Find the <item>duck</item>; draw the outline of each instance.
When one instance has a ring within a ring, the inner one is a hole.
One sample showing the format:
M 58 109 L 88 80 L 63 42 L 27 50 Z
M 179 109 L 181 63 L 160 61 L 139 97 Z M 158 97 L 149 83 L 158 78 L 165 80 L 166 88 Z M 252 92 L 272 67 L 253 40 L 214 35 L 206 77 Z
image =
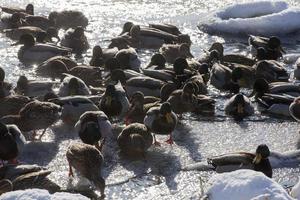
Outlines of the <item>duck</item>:
M 70 49 L 49 44 L 36 44 L 36 43 L 33 36 L 29 34 L 25 34 L 20 37 L 19 42 L 18 42 L 12 45 L 14 45 L 23 44 L 18 53 L 18 57 L 21 62 L 25 65 L 27 66 L 35 64 L 39 64 L 43 62 L 52 57 L 56 56 L 61 55 L 61 56 L 70 55 L 71 51 Z
M 104 199 L 105 195 L 104 193 L 105 189 L 105 181 L 101 175 L 101 171 L 102 165 L 104 161 L 103 156 L 99 150 L 93 146 L 88 144 L 81 143 L 77 143 L 73 142 L 68 147 L 66 154 L 67 160 L 69 164 L 69 176 L 74 176 L 72 168 L 75 168 L 80 174 L 82 176 L 86 178 L 92 182 L 100 192 L 101 194 L 101 198 Z
M 147 102 L 147 100 L 142 92 L 138 91 L 137 91 L 131 96 L 130 101 L 130 107 L 127 113 L 126 114 L 125 120 L 125 124 L 128 125 L 132 123 L 143 123 L 143 121 L 145 117 L 147 112 L 150 108 L 158 105 L 159 101 L 159 99 L 156 99 L 152 102 Z
M 276 60 L 281 57 L 282 57 L 282 54 L 286 52 L 281 48 L 281 42 L 279 38 L 275 36 L 273 36 L 269 38 L 265 37 L 257 36 L 250 35 L 248 40 L 249 44 L 250 45 L 256 49 L 257 49 L 260 47 L 264 48 L 266 51 L 266 59 L 269 60 Z
M 206 95 L 205 95 L 199 94 L 201 95 L 197 95 L 196 98 L 195 104 L 192 106 L 194 107 L 192 113 L 199 115 L 209 116 L 213 116 L 215 112 L 215 102 L 217 102 L 213 98 Z
M 65 47 L 72 49 L 72 52 L 78 55 L 80 55 L 86 52 L 90 47 L 86 36 L 85 36 L 83 27 L 80 27 L 80 26 L 73 29 L 71 29 L 66 32 L 61 41 L 60 44 Z
M 17 115 L 22 108 L 28 103 L 33 100 L 29 98 L 30 97 L 19 95 L 8 95 L 10 96 L 1 97 L 0 100 L 0 118 L 7 115 Z
M 18 145 L 15 136 L 10 132 L 13 130 L 11 130 L 4 124 L 0 122 L 0 159 L 2 162 L 3 164 L 3 161 L 9 161 L 9 163 L 17 163 L 17 161 L 16 159 L 19 153 Z
M 58 96 L 62 97 L 76 95 L 90 95 L 91 93 L 90 89 L 87 86 L 80 78 L 74 76 L 69 74 L 65 74 L 66 76 L 63 80 L 59 88 L 58 95 Z
M 198 95 L 201 94 L 205 95 L 208 94 L 207 86 L 204 80 L 203 75 L 199 74 L 201 73 L 196 73 L 196 74 L 190 77 L 186 82 L 187 83 L 189 83 L 193 84 L 194 92 L 194 94 Z
M 19 13 L 25 13 L 29 15 L 34 15 L 34 8 L 33 4 L 27 4 L 25 8 L 26 9 L 21 8 L 17 8 L 11 7 L 0 6 L 0 7 L 2 11 L 2 12 L 10 14 Z
M 85 65 L 79 65 L 69 70 L 69 72 L 68 73 L 81 79 L 85 84 L 89 86 L 98 87 L 102 86 L 102 74 L 103 70 L 98 67 L 96 67 Z
M 48 101 L 56 104 L 57 105 L 61 106 L 61 118 L 63 122 L 64 123 L 68 125 L 73 126 L 80 120 L 81 115 L 88 111 L 99 111 L 99 109 L 92 100 L 91 100 L 86 96 L 67 96 L 65 97 L 60 97 L 52 98 L 48 99 Z
M 48 17 L 49 19 L 53 19 L 55 21 L 55 25 L 57 28 L 61 28 L 66 30 L 70 28 L 75 28 L 79 26 L 86 28 L 88 24 L 89 24 L 88 19 L 82 12 L 73 10 L 64 10 L 60 12 L 55 11 L 51 12 L 50 12 Z
M 289 110 L 290 114 L 295 120 L 300 121 L 300 114 L 299 110 L 300 111 L 299 107 L 300 103 L 300 98 L 295 98 L 291 104 L 290 103 Z
M 48 178 L 48 177 L 52 172 L 52 171 L 44 167 L 38 166 L 39 165 L 19 164 L 9 164 L 11 165 L 6 165 L 1 168 L 0 171 L 0 180 L 6 180 L 11 183 L 12 187 L 12 190 L 24 190 L 34 188 L 46 189 L 47 190 L 51 193 L 59 192 L 60 191 L 60 187 L 55 183 Z
M 267 80 L 269 82 L 281 81 L 288 82 L 289 76 L 289 75 L 283 64 L 280 63 L 274 60 L 261 60 L 263 61 L 259 61 L 253 66 L 255 70 L 255 77 L 258 78 L 263 78 Z
M 231 80 L 231 76 L 232 70 L 224 65 L 223 65 L 219 63 L 215 63 L 212 67 L 210 74 L 210 84 L 214 86 L 216 88 L 220 90 L 228 90 L 230 87 Z
M 291 115 L 289 111 L 289 107 L 292 102 L 294 101 L 295 97 L 285 95 L 275 94 L 271 94 L 265 93 L 265 94 L 257 98 L 256 100 L 258 103 L 260 107 L 259 108 L 263 111 L 269 114 L 276 116 L 282 116 L 291 117 Z
M 36 67 L 36 72 L 42 71 L 40 72 L 47 71 L 49 67 L 50 69 L 53 67 L 51 66 L 53 61 L 59 61 L 64 63 L 68 70 L 69 70 L 75 67 L 76 66 L 78 66 L 77 62 L 70 58 L 71 57 L 61 56 L 56 56 L 52 57 L 41 63 Z
M 104 145 L 104 143 L 107 139 L 107 138 L 111 136 L 112 132 L 112 126 L 108 118 L 104 112 L 102 111 L 87 111 L 81 115 L 79 119 L 75 125 L 75 129 L 79 131 L 78 132 L 79 136 L 83 143 L 93 145 L 100 151 L 101 151 L 101 145 Z M 99 140 L 103 140 L 103 144 L 99 145 Z
M 136 158 L 142 157 L 145 158 L 145 154 L 147 150 L 153 143 L 153 137 L 150 131 L 144 124 L 138 123 L 132 123 L 124 128 L 117 138 L 117 142 L 120 149 L 122 153 L 131 157 Z
M 244 88 L 252 88 L 255 80 L 256 80 L 255 71 L 255 69 L 250 67 L 248 67 L 241 65 L 236 65 L 232 71 L 231 76 L 231 80 L 239 85 L 239 87 Z
M 50 15 L 48 18 L 44 16 L 31 15 L 27 15 L 26 17 L 25 15 L 25 23 L 29 25 L 30 26 L 38 27 L 44 30 L 46 30 L 51 27 L 55 27 L 55 19 L 50 17 Z
M 37 75 L 43 77 L 50 78 L 54 81 L 57 78 L 62 79 L 65 73 L 69 73 L 69 70 L 65 63 L 59 59 L 55 59 L 45 63 L 43 63 L 37 66 L 35 70 Z
M 9 95 L 13 94 L 12 88 L 13 88 L 12 84 L 4 80 L 5 78 L 5 72 L 3 68 L 1 66 L 0 69 L 0 98 L 5 97 Z
M 160 53 L 158 53 L 154 54 L 151 58 L 150 62 L 145 68 L 145 69 L 152 68 L 156 70 L 160 70 L 165 69 L 166 61 L 165 57 Z
M 26 26 L 30 25 L 22 18 L 24 16 L 20 13 L 13 13 L 12 15 L 7 17 L 3 17 L 1 18 L 1 22 L 0 26 L 1 30 L 8 29 L 17 28 L 21 26 Z
M 234 119 L 238 121 L 240 121 L 244 119 L 245 117 L 250 116 L 254 114 L 254 108 L 251 102 L 248 97 L 247 97 L 241 93 L 239 93 L 232 96 L 232 97 L 225 102 L 225 113 L 228 115 L 233 116 Z
M 207 160 L 208 163 L 213 166 L 216 171 L 220 173 L 224 172 L 233 171 L 239 169 L 252 169 L 256 171 L 259 171 L 263 173 L 270 178 L 272 178 L 273 172 L 272 167 L 268 158 L 270 155 L 270 151 L 267 145 L 265 144 L 260 144 L 256 149 L 256 150 L 255 154 L 250 153 L 246 152 L 242 152 L 227 154 L 222 155 L 209 158 Z
M 122 49 L 117 52 L 115 56 L 115 57 L 119 62 L 120 63 L 122 68 L 127 69 L 131 69 L 137 71 L 141 70 L 140 69 L 141 62 L 139 58 L 138 57 L 137 52 L 132 48 L 128 48 L 126 49 Z
M 300 80 L 300 60 L 299 57 L 295 63 L 294 70 L 294 79 L 299 80 Z
M 165 82 L 172 81 L 173 81 L 174 78 L 174 74 L 171 72 L 167 70 L 148 69 L 143 69 L 140 71 L 142 71 L 144 75 L 149 77 L 157 79 Z
M 105 62 L 109 59 L 114 57 L 118 51 L 118 48 L 111 48 L 103 49 L 98 45 L 97 45 L 93 47 L 93 50 L 92 57 L 89 63 L 92 66 L 100 67 L 104 66 Z
M 23 132 L 27 132 L 32 131 L 34 132 L 34 137 L 36 136 L 35 131 L 40 129 L 44 129 L 42 133 L 39 137 L 39 141 L 45 133 L 47 129 L 48 128 L 60 119 L 60 115 L 61 107 L 53 103 L 47 102 L 43 102 L 36 100 L 35 100 L 28 103 L 21 109 L 17 115 L 9 115 L 2 117 L 0 121 L 6 124 L 13 124 L 17 125 L 19 129 Z
M 60 39 L 58 35 L 58 31 L 53 27 L 49 27 L 46 32 L 42 29 L 38 27 L 30 26 L 24 26 L 20 27 L 11 29 L 6 29 L 2 31 L 6 34 L 6 36 L 13 40 L 19 40 L 22 35 L 25 34 L 30 34 L 34 36 L 36 38 L 38 38 L 40 34 L 44 34 L 45 36 L 45 40 L 51 42 L 53 37 L 60 41 Z
M 180 57 L 185 58 L 191 58 L 195 57 L 191 54 L 189 45 L 185 43 L 181 44 L 166 44 L 162 45 L 162 46 L 159 50 L 159 51 L 165 58 L 167 62 L 172 64 L 175 62 L 176 58 Z
M 172 110 L 171 108 L 171 104 L 169 102 L 165 102 L 159 106 L 154 107 L 149 109 L 144 119 L 144 123 L 150 130 L 152 132 L 155 134 L 169 135 L 169 139 L 165 141 L 170 145 L 174 143 L 173 142 L 172 133 L 175 129 L 177 125 L 178 121 L 178 119 L 176 115 Z M 154 142 L 155 146 L 160 144 L 156 139 L 154 135 Z
M 296 97 L 300 96 L 300 86 L 297 84 L 286 82 L 276 82 L 268 83 L 267 79 L 259 78 L 257 79 L 256 79 L 253 85 L 253 90 L 250 96 L 254 96 L 256 98 L 261 96 L 265 94 L 265 93 L 276 94 L 287 96 Z
M 109 84 L 106 88 L 105 92 L 100 101 L 100 108 L 109 118 L 116 117 L 122 119 L 128 111 L 130 104 L 125 92 L 120 82 L 117 82 L 119 83 L 115 85 Z
M 31 97 L 35 97 L 40 98 L 44 96 L 46 94 L 50 92 L 53 92 L 53 86 L 58 83 L 48 81 L 44 81 L 28 80 L 28 79 L 25 75 L 21 75 L 18 80 L 17 83 L 17 85 L 14 90 L 15 90 L 16 94 Z

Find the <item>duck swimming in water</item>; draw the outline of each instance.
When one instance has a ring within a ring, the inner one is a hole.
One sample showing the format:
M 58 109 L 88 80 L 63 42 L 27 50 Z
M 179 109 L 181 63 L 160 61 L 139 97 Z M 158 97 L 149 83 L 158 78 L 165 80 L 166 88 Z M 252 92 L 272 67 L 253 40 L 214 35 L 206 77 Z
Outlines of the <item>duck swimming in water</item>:
M 70 28 L 75 28 L 79 26 L 83 27 L 84 29 L 88 24 L 88 20 L 86 16 L 81 12 L 79 11 L 69 10 L 65 10 L 60 12 L 54 11 L 50 13 L 48 18 L 50 19 L 54 19 L 52 20 L 55 21 L 55 26 L 58 28 L 62 28 L 66 30 Z
M 21 62 L 26 65 L 39 64 L 43 62 L 52 57 L 60 55 L 64 56 L 65 55 L 70 55 L 71 51 L 70 49 L 53 45 L 49 44 L 36 44 L 33 36 L 29 34 L 25 34 L 20 37 L 19 42 L 18 42 L 12 45 L 23 44 L 18 53 L 18 57 Z
M 169 135 L 169 139 L 165 141 L 169 144 L 173 144 L 172 133 L 175 129 L 178 121 L 176 114 L 171 110 L 171 106 L 169 102 L 165 102 L 160 106 L 151 108 L 146 114 L 146 115 L 144 119 L 144 124 L 155 134 Z M 159 146 L 159 142 L 157 142 L 155 137 L 154 136 L 155 144 Z
M 105 196 L 104 192 L 105 188 L 105 181 L 101 175 L 101 170 L 103 162 L 103 157 L 101 153 L 98 149 L 91 145 L 82 143 L 71 143 L 68 148 L 66 154 L 67 159 L 69 164 L 69 176 L 74 176 L 73 173 L 72 167 L 74 167 L 80 174 L 82 176 L 86 178 L 92 182 L 100 192 L 101 193 L 101 197 L 104 198 Z
M 72 75 L 66 74 L 66 76 L 63 80 L 60 86 L 58 94 L 61 97 L 79 95 L 90 95 L 91 93 L 91 92 L 84 82 L 80 79 Z

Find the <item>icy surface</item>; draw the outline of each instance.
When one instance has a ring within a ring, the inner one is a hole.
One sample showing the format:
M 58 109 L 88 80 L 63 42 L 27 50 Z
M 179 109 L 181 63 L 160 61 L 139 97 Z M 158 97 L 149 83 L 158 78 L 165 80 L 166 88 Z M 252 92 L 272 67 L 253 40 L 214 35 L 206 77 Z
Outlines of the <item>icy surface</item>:
M 3 194 L 0 198 L 2 200 L 69 200 L 73 199 L 80 200 L 87 200 L 89 199 L 81 195 L 77 194 L 63 193 L 65 192 L 50 194 L 47 190 L 37 189 L 27 189 L 29 190 L 25 190 L 15 191 Z
M 208 191 L 208 195 L 210 200 L 221 200 L 225 199 L 236 200 L 264 199 L 273 200 L 293 200 L 284 189 L 277 183 L 260 172 L 256 172 L 251 170 L 238 170 L 234 172 L 220 174 L 215 176 L 209 181 L 212 186 Z
M 273 35 L 284 35 L 291 34 L 297 32 L 300 28 L 300 24 L 299 20 L 297 20 L 300 16 L 300 8 L 288 8 L 288 6 L 285 2 L 279 1 L 280 2 L 266 1 L 259 1 L 256 2 L 241 4 L 234 5 L 227 8 L 214 14 L 215 17 L 211 17 L 211 19 L 199 25 L 200 29 L 206 32 L 216 34 L 220 34 L 225 33 L 238 35 L 236 34 L 250 35 L 248 34 L 272 36 Z
M 145 160 L 137 161 L 119 157 L 117 143 L 112 139 L 105 148 L 105 162 L 103 168 L 103 175 L 108 185 L 105 192 L 108 199 L 198 199 L 201 195 L 200 184 L 202 179 L 204 190 L 208 188 L 206 182 L 214 172 L 199 172 L 195 171 L 183 172 L 178 170 L 183 166 L 203 160 L 207 157 L 237 151 L 254 151 L 258 144 L 266 143 L 272 151 L 283 152 L 296 149 L 299 133 L 299 123 L 289 119 L 274 119 L 258 113 L 243 122 L 238 123 L 224 115 L 224 103 L 227 98 L 225 94 L 209 86 L 209 94 L 217 100 L 215 118 L 208 118 L 186 114 L 174 134 L 175 145 L 171 146 L 164 144 L 160 147 L 152 147 L 149 151 Z M 1 5 L 14 5 L 23 7 L 28 3 L 34 3 L 36 14 L 47 15 L 50 11 L 68 9 L 82 10 L 90 20 L 86 33 L 91 45 L 98 44 L 105 48 L 109 43 L 109 39 L 119 34 L 124 21 L 132 21 L 139 24 L 156 23 L 171 23 L 177 25 L 182 32 L 190 34 L 192 41 L 192 52 L 196 58 L 203 54 L 203 49 L 208 49 L 211 44 L 216 41 L 224 43 L 226 53 L 239 53 L 250 56 L 247 49 L 247 41 L 236 38 L 225 39 L 217 36 L 211 36 L 201 31 L 196 28 L 201 17 L 217 9 L 221 9 L 242 1 L 234 0 L 217 0 L 213 1 L 199 0 L 132 0 L 128 1 L 110 0 L 103 1 L 95 0 L 68 0 L 64 1 L 56 0 L 47 1 L 33 0 L 1 0 Z M 68 177 L 68 167 L 65 155 L 67 146 L 74 140 L 79 140 L 73 128 L 62 125 L 58 123 L 48 130 L 40 142 L 33 142 L 28 144 L 20 158 L 22 162 L 46 166 L 54 171 L 49 177 L 64 188 L 71 187 L 70 181 Z M 19 75 L 25 74 L 30 78 L 35 78 L 36 74 L 32 68 L 26 68 L 20 64 L 17 58 L 18 47 L 10 47 L 12 41 L 0 34 L 0 66 L 4 68 L 7 73 L 7 79 L 15 84 Z M 297 182 L 297 178 L 299 174 L 300 168 L 296 165 L 291 168 L 280 168 L 274 170 L 274 180 L 280 183 L 289 185 Z M 139 50 L 138 54 L 144 66 L 149 62 L 151 55 L 156 51 Z M 299 46 L 295 45 L 284 46 L 286 51 L 290 53 L 300 53 Z M 88 63 L 91 53 L 91 48 L 82 60 L 77 60 L 81 63 Z M 297 1 L 286 1 L 291 5 L 297 5 Z M 288 70 L 292 72 L 292 65 L 288 65 Z M 283 38 L 294 44 L 294 40 Z M 115 127 L 114 139 L 118 132 Z M 166 140 L 163 135 L 159 140 Z M 72 183 L 76 185 L 77 178 Z M 64 31 L 60 31 L 61 36 Z

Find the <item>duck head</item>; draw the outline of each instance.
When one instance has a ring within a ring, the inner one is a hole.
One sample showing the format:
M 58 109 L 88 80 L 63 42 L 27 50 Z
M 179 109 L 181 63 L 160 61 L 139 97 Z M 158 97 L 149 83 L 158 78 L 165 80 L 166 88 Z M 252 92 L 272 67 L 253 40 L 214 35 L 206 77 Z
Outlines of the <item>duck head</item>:
M 142 92 L 138 91 L 136 92 L 132 95 L 130 100 L 131 106 L 132 107 L 136 107 L 143 108 L 144 102 L 144 94 Z
M 79 83 L 77 78 L 73 77 L 72 77 L 69 82 L 69 86 L 68 84 L 69 90 L 69 95 L 72 96 L 78 94 L 79 86 L 80 88 L 80 83 Z
M 271 36 L 273 37 L 270 37 L 269 42 L 268 40 L 267 45 L 269 48 L 274 50 L 279 48 L 281 46 L 281 42 L 279 38 L 275 36 Z
M 253 86 L 253 91 L 251 95 L 249 96 L 254 96 L 259 97 L 266 93 L 268 93 L 270 88 L 269 87 L 269 86 L 268 82 L 264 79 L 262 78 L 258 78 L 260 79 L 256 79 Z
M 127 32 L 130 32 L 131 28 L 135 25 L 131 22 L 127 22 L 125 23 L 124 23 L 122 31 L 120 34 L 121 35 L 122 35 Z
M 173 123 L 174 121 L 172 117 L 172 113 L 171 106 L 169 102 L 166 102 L 162 104 L 160 108 L 160 113 L 165 119 L 166 117 L 167 122 L 169 123 Z
M 144 138 L 139 134 L 131 134 L 130 137 L 130 145 L 132 148 L 132 152 L 133 154 L 137 154 L 139 156 L 145 157 L 146 143 Z
M 84 37 L 85 36 L 84 33 L 84 28 L 80 26 L 76 27 L 73 33 L 74 38 L 80 39 Z
M 154 69 L 164 69 L 165 67 L 166 60 L 164 56 L 162 54 L 158 53 L 154 54 L 151 58 L 151 61 L 150 62 L 146 68 L 148 68 L 155 65 L 156 66 L 158 66 Z
M 1 66 L 0 68 L 0 82 L 3 82 L 5 78 L 5 72 Z
M 239 117 L 244 115 L 244 110 L 245 102 L 244 95 L 240 93 L 236 95 L 234 99 L 235 105 L 236 103 L 237 111 L 237 116 Z
M 104 97 L 105 99 L 105 104 L 108 106 L 110 106 L 112 102 L 112 100 L 115 94 L 116 90 L 115 86 L 111 84 L 107 86 L 106 89 Z
M 26 76 L 22 75 L 23 76 L 20 76 L 17 82 L 17 90 L 18 90 L 22 93 L 26 92 L 24 91 L 27 90 L 28 86 L 28 80 Z
M 140 30 L 141 32 L 140 27 L 139 25 L 133 25 L 130 30 L 129 35 L 133 38 L 139 38 L 140 34 Z
M 211 66 L 215 63 L 219 62 L 221 59 L 221 53 L 220 55 L 219 51 L 215 50 L 211 50 L 213 51 L 210 51 L 209 58 L 209 62 L 211 65 Z
M 25 7 L 25 12 L 30 15 L 34 15 L 34 8 L 33 4 L 27 4 L 26 9 Z
M 200 74 L 201 74 L 204 81 L 206 84 L 209 80 L 210 76 L 209 65 L 207 63 L 203 63 L 199 66 L 198 71 Z
M 173 71 L 174 71 L 176 75 L 180 75 L 184 74 L 184 70 L 188 68 L 189 67 L 187 62 L 185 58 L 180 57 L 176 59 L 173 65 Z
M 31 47 L 35 45 L 35 41 L 34 37 L 30 34 L 25 34 L 21 35 L 18 42 L 11 45 L 11 46 L 15 46 L 21 44 L 23 44 L 25 48 Z
M 188 44 L 184 43 L 180 45 L 179 49 L 179 53 L 181 57 L 186 58 L 191 58 L 195 57 L 191 54 L 190 50 L 190 46 Z
M 85 137 L 81 138 L 83 142 L 87 144 L 94 145 L 100 140 L 101 136 L 101 135 L 98 124 L 92 121 L 90 121 L 85 124 L 81 126 L 81 131 L 84 131 L 84 134 L 88 137 Z
M 258 61 L 263 60 L 265 60 L 267 57 L 267 52 L 265 48 L 264 47 L 260 47 L 256 49 L 258 50 L 257 51 L 256 58 Z
M 103 53 L 102 48 L 98 45 L 96 45 L 95 47 L 94 45 L 92 57 L 95 58 L 102 58 L 103 57 Z
M 219 57 L 223 57 L 224 49 L 223 45 L 221 43 L 217 42 L 213 43 L 209 50 L 209 52 L 211 52 L 215 50 L 216 51 L 219 53 Z
M 254 165 L 255 164 L 258 164 L 262 161 L 260 160 L 267 159 L 270 155 L 270 151 L 267 145 L 265 144 L 260 144 L 257 148 L 256 150 L 255 157 L 253 160 Z

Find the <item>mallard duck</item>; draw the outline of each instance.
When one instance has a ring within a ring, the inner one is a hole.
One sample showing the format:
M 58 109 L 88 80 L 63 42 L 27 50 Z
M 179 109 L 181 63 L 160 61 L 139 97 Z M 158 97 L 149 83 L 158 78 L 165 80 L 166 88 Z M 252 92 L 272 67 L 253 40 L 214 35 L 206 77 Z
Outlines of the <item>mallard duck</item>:
M 94 45 L 92 57 L 89 63 L 91 66 L 102 67 L 107 60 L 114 57 L 118 51 L 118 48 L 113 48 L 103 49 L 98 45 L 96 45 L 95 47 Z
M 70 28 L 75 28 L 79 26 L 83 27 L 84 29 L 88 24 L 88 20 L 86 16 L 81 12 L 80 11 L 68 10 L 63 10 L 65 11 L 58 12 L 54 11 L 49 14 L 49 19 L 53 19 L 55 22 L 55 26 L 58 28 L 62 28 L 66 30 Z
M 62 56 L 56 56 L 52 57 L 38 65 L 36 70 L 39 71 L 41 67 L 41 70 L 43 70 L 47 71 L 49 69 L 47 69 L 48 67 L 51 68 L 52 62 L 55 61 L 59 61 L 64 63 L 68 70 L 69 70 L 78 65 L 74 60 L 68 57 Z
M 295 120 L 300 121 L 300 106 L 299 108 L 300 102 L 300 98 L 295 98 L 293 102 L 290 104 L 289 109 L 290 114 Z
M 111 84 L 107 86 L 105 92 L 100 101 L 100 109 L 109 117 L 116 117 L 123 118 L 127 112 L 129 108 L 130 104 L 125 92 L 120 82 L 116 85 L 111 85 Z
M 132 123 L 143 123 L 144 117 L 145 117 L 147 112 L 150 108 L 155 106 L 158 105 L 159 101 L 160 100 L 156 99 L 152 102 L 147 102 L 147 100 L 142 92 L 138 91 L 131 96 L 130 103 L 131 104 L 129 109 L 126 115 L 125 120 L 125 124 L 128 125 Z
M 62 97 L 50 99 L 47 101 L 49 101 L 56 104 L 61 106 L 62 107 L 62 111 L 61 118 L 63 122 L 67 124 L 72 126 L 79 120 L 81 115 L 88 111 L 99 111 L 99 109 L 91 100 L 84 96 L 65 96 L 67 97 Z
M 269 38 L 257 36 L 250 36 L 248 40 L 249 44 L 250 45 L 251 45 L 256 49 L 258 49 L 260 47 L 264 48 L 266 51 L 266 58 L 264 59 L 271 60 L 276 60 L 281 57 L 282 57 L 282 54 L 286 52 L 281 48 L 281 42 L 279 38 L 275 36 L 273 36 Z
M 34 15 L 34 8 L 33 4 L 27 4 L 25 8 L 26 9 L 21 8 L 17 8 L 11 7 L 0 6 L 2 12 L 10 14 L 19 13 L 27 13 L 29 15 Z
M 228 100 L 226 101 L 225 106 L 225 112 L 228 116 L 229 115 L 233 116 L 234 119 L 239 121 L 246 117 L 254 114 L 254 108 L 250 100 L 244 95 L 240 93 L 233 96 Z
M 108 118 L 103 111 L 87 111 L 81 115 L 79 119 L 75 125 L 75 127 L 78 131 L 79 136 L 82 141 L 86 144 L 95 145 L 101 152 L 101 146 L 99 146 L 99 142 L 102 138 L 103 142 L 105 142 L 106 138 L 110 136 L 112 133 L 112 127 L 110 122 Z M 103 145 L 104 143 L 100 144 Z
M 72 52 L 78 55 L 82 55 L 81 54 L 86 52 L 89 48 L 90 47 L 87 39 L 84 33 L 84 29 L 81 27 L 77 27 L 74 29 L 72 29 L 66 32 L 66 33 L 63 37 L 60 43 L 63 46 L 72 49 Z
M 44 30 L 46 30 L 51 27 L 55 27 L 56 23 L 55 25 L 55 19 L 50 17 L 50 15 L 48 18 L 43 16 L 29 15 L 27 16 L 25 16 L 25 22 L 30 26 L 38 27 Z
M 18 165 L 6 165 L 0 168 L 0 180 L 3 179 L 10 181 L 13 187 L 12 190 L 23 190 L 33 188 L 47 189 L 50 193 L 54 193 L 60 191 L 60 187 L 58 185 L 47 178 L 48 175 L 51 174 L 51 171 L 43 167 L 35 165 L 28 165 L 20 164 Z
M 162 54 L 158 53 L 154 54 L 151 58 L 151 61 L 150 62 L 145 68 L 147 69 L 151 67 L 154 67 L 155 70 L 158 70 L 165 69 L 166 60 L 164 56 Z
M 19 95 L 10 95 L 2 98 L 0 98 L 0 118 L 7 115 L 17 115 L 22 108 L 28 103 L 32 100 L 28 97 Z
M 43 136 L 46 131 L 47 127 L 48 128 L 57 121 L 59 120 L 61 107 L 53 103 L 47 102 L 41 102 L 37 100 L 33 100 L 35 101 L 32 101 L 27 104 L 20 110 L 18 115 L 8 115 L 1 118 L 1 122 L 8 124 L 16 124 L 21 131 L 24 132 L 34 131 L 35 134 L 35 130 L 44 129 L 43 133 L 39 136 L 39 140 Z
M 117 52 L 115 56 L 117 60 L 118 60 L 121 65 L 122 68 L 136 70 L 134 71 L 139 71 L 140 69 L 141 62 L 139 58 L 138 57 L 137 53 L 134 48 L 129 48 L 127 49 L 122 49 Z
M 18 53 L 18 57 L 21 62 L 26 65 L 39 64 L 43 62 L 52 57 L 60 55 L 69 55 L 71 52 L 71 50 L 67 48 L 57 46 L 48 44 L 36 44 L 33 36 L 28 34 L 25 34 L 20 37 L 19 42 L 18 42 L 13 45 L 21 44 L 25 45 L 21 47 Z
M 61 60 L 57 59 L 53 60 L 52 60 L 44 64 L 43 63 L 36 68 L 36 71 L 37 75 L 44 77 L 50 78 L 53 80 L 55 80 L 55 78 L 62 78 L 64 73 L 69 73 L 69 70 L 65 64 Z
M 59 88 L 58 96 L 62 97 L 76 95 L 90 95 L 91 93 L 91 92 L 84 82 L 79 78 L 72 75 L 66 74 L 66 76 L 63 80 Z
M 103 161 L 103 157 L 101 153 L 98 149 L 91 145 L 82 143 L 71 143 L 68 148 L 66 154 L 67 159 L 69 164 L 69 176 L 73 176 L 73 174 L 72 167 L 73 167 L 84 177 L 91 181 L 101 193 L 101 197 L 104 198 L 105 196 L 104 192 L 105 188 L 105 181 L 102 177 L 101 174 L 101 170 Z
M 5 97 L 11 94 L 13 94 L 12 88 L 12 84 L 8 83 L 9 82 L 4 81 L 5 77 L 5 70 L 4 72 L 3 68 L 0 67 L 0 98 Z
M 188 44 L 182 43 L 184 44 L 164 44 L 159 50 L 160 53 L 165 57 L 166 61 L 170 63 L 174 63 L 174 62 L 178 57 L 187 58 L 193 58 L 193 56 L 190 51 L 190 48 Z
M 169 102 L 166 102 L 161 105 L 162 106 L 150 108 L 145 117 L 144 120 L 144 124 L 155 134 L 169 135 L 170 136 L 168 140 L 166 142 L 170 144 L 173 144 L 172 133 L 176 127 L 178 120 L 176 114 L 171 110 L 171 106 Z M 160 144 L 157 142 L 155 136 L 154 138 L 156 146 Z
M 255 95 L 256 98 L 261 96 L 265 94 L 266 93 L 274 94 L 285 95 L 296 97 L 300 96 L 300 86 L 296 84 L 292 83 L 284 82 L 275 82 L 269 83 L 264 79 L 263 79 L 259 78 L 261 79 L 256 79 L 253 86 L 253 90 L 251 96 Z
M 145 157 L 145 154 L 147 150 L 153 143 L 153 137 L 149 129 L 143 124 L 138 123 L 134 123 L 125 127 L 119 135 L 117 139 L 118 144 L 122 153 L 123 153 L 134 158 L 143 157 Z
M 256 99 L 263 111 L 264 111 L 270 114 L 285 116 L 290 117 L 289 107 L 292 102 L 294 101 L 295 97 L 285 95 L 273 94 L 267 94 L 267 93 L 257 98 Z
M 255 69 L 253 68 L 248 67 L 240 65 L 238 65 L 232 70 L 231 77 L 232 81 L 236 83 L 241 87 L 246 88 L 252 88 L 255 80 Z
M 17 82 L 17 85 L 14 90 L 15 90 L 16 94 L 22 95 L 30 97 L 42 97 L 46 94 L 50 92 L 53 92 L 53 89 L 52 89 L 55 83 L 56 82 L 44 81 L 28 80 L 26 76 L 22 75 L 23 76 L 20 76 Z
M 6 29 L 3 31 L 6 35 L 8 37 L 11 39 L 15 40 L 19 40 L 22 35 L 26 34 L 30 34 L 34 36 L 36 39 L 41 33 L 45 34 L 47 41 L 52 42 L 52 37 L 57 38 L 58 42 L 60 39 L 58 35 L 58 31 L 55 28 L 51 27 L 46 30 L 48 31 L 45 31 L 42 29 L 38 27 L 30 26 L 24 26 L 20 27 L 11 29 Z
M 173 81 L 174 76 L 171 72 L 170 74 L 169 71 L 165 70 L 159 70 L 155 69 L 157 70 L 151 69 L 142 69 L 143 74 L 152 78 L 154 78 L 165 82 L 172 81 Z
M 210 164 L 214 167 L 216 171 L 221 173 L 224 172 L 233 171 L 239 169 L 252 169 L 256 171 L 259 171 L 263 173 L 267 176 L 271 178 L 272 178 L 272 168 L 270 162 L 268 158 L 270 155 L 270 151 L 267 145 L 263 144 L 262 144 L 257 147 L 256 152 L 255 154 L 244 152 L 226 154 L 219 156 L 208 158 L 207 161 Z
M 206 94 L 208 93 L 207 86 L 204 80 L 202 75 L 197 73 L 197 74 L 194 75 L 187 80 L 186 83 L 192 83 L 194 87 L 194 93 L 197 95 L 202 94 Z
M 215 63 L 212 67 L 210 74 L 210 83 L 216 88 L 220 90 L 228 90 L 230 86 L 231 80 L 231 76 L 232 70 L 229 68 L 219 63 Z
M 170 97 L 166 100 L 170 103 L 172 111 L 175 113 L 180 115 L 186 112 L 192 112 L 194 109 L 194 104 L 196 104 L 196 96 L 193 94 L 195 93 L 194 89 L 194 85 L 192 83 L 188 83 L 184 85 L 183 89 L 176 90 L 170 94 Z
M 289 78 L 289 73 L 288 75 L 287 71 L 283 65 L 283 64 L 280 63 L 274 60 L 263 60 L 258 62 L 253 66 L 255 70 L 255 74 L 256 78 L 263 78 L 267 80 L 269 82 L 281 81 L 285 81 L 287 82 Z

